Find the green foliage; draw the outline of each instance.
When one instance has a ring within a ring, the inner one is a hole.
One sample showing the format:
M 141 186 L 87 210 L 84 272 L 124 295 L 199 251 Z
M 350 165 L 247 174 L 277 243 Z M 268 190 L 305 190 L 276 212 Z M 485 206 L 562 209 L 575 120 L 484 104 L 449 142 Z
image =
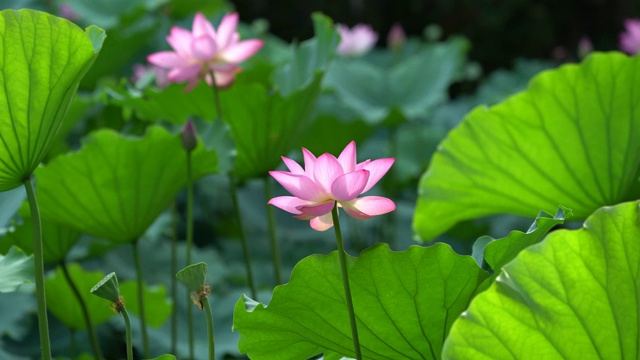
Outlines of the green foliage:
M 18 247 L 11 247 L 6 255 L 0 255 L 0 274 L 3 274 L 0 278 L 0 293 L 12 292 L 19 288 L 22 284 L 33 282 L 34 275 L 33 260 L 33 255 L 26 256 Z
M 564 223 L 565 217 L 565 209 L 559 208 L 554 217 L 542 211 L 538 215 L 536 219 L 527 232 L 515 231 L 511 232 L 508 236 L 500 239 L 495 239 L 485 236 L 477 240 L 478 246 L 474 245 L 474 257 L 478 263 L 483 260 L 493 270 L 497 273 L 502 267 L 512 260 L 524 249 L 541 241 L 553 227 Z
M 172 306 L 171 302 L 167 296 L 167 290 L 165 286 L 161 285 L 150 286 L 144 285 L 143 289 L 144 304 L 144 308 L 147 324 L 155 328 L 161 327 L 168 319 L 172 311 Z M 120 284 L 120 291 L 125 301 L 126 307 L 130 314 L 140 315 L 138 304 L 137 281 L 125 281 Z
M 47 307 L 52 314 L 65 325 L 70 328 L 76 330 L 86 330 L 86 325 L 79 302 L 64 274 L 62 267 L 58 267 L 55 272 L 45 280 Z M 113 312 L 105 301 L 95 296 L 92 296 L 89 290 L 105 276 L 101 271 L 86 271 L 78 264 L 72 263 L 67 266 L 71 278 L 78 290 L 84 302 L 87 306 L 88 312 L 94 326 L 100 325 L 113 316 Z
M 178 135 L 172 134 L 158 126 L 151 126 L 143 137 L 127 137 L 110 130 L 102 130 L 94 133 L 86 139 L 80 151 L 55 159 L 48 166 L 38 169 L 39 198 L 43 217 L 87 233 L 119 243 L 129 242 L 138 239 L 161 212 L 166 209 L 186 183 L 186 155 Z M 192 153 L 194 179 L 215 172 L 217 163 L 215 151 L 207 150 L 200 144 Z
M 405 118 L 412 119 L 423 116 L 436 105 L 448 99 L 448 88 L 455 78 L 464 60 L 465 54 L 466 42 L 458 39 L 447 42 L 427 45 L 416 54 L 386 69 L 362 59 L 335 59 L 326 77 L 326 86 L 335 90 L 346 106 L 355 111 L 368 122 L 376 124 L 386 119 L 394 108 L 399 110 Z
M 640 328 L 639 324 L 638 291 L 640 284 L 640 233 L 638 201 L 600 209 L 587 219 L 580 230 L 560 230 L 549 235 L 543 242 L 520 253 L 513 262 L 506 265 L 492 286 L 473 300 L 467 312 L 456 321 L 445 344 L 443 355 L 446 359 L 584 359 L 594 358 L 637 359 L 639 354 Z
M 454 320 L 467 306 L 471 298 L 483 288 L 488 275 L 475 264 L 472 258 L 456 255 L 448 245 L 440 244 L 427 248 L 414 246 L 403 252 L 392 252 L 386 244 L 378 244 L 364 251 L 359 258 L 349 258 L 349 273 L 352 293 L 364 358 L 371 359 L 396 358 L 438 358 L 445 338 Z M 238 300 L 234 314 L 234 330 L 240 332 L 239 350 L 254 359 L 308 358 L 323 352 L 328 359 L 338 359 L 338 355 L 353 356 L 353 351 L 337 252 L 324 256 L 314 255 L 304 259 L 297 264 L 287 285 L 276 287 L 268 307 L 247 298 Z
M 32 173 L 44 157 L 62 123 L 68 105 L 80 81 L 95 59 L 104 39 L 104 32 L 100 29 L 92 26 L 83 31 L 71 22 L 45 13 L 31 10 L 3 10 L 0 15 L 0 191 L 5 191 L 20 186 L 24 178 Z
M 640 160 L 640 138 L 632 136 L 640 127 L 640 107 L 635 106 L 640 100 L 640 92 L 634 91 L 639 79 L 640 60 L 636 57 L 627 57 L 618 53 L 593 54 L 581 65 L 569 65 L 537 75 L 527 90 L 491 108 L 477 108 L 466 117 L 463 123 L 442 142 L 420 184 L 418 204 L 414 218 L 414 228 L 423 239 L 432 239 L 460 221 L 493 214 L 506 213 L 528 216 L 540 209 L 549 211 L 561 205 L 572 209 L 575 217 L 582 219 L 599 207 L 639 197 L 640 189 L 637 182 Z
M 46 241 L 43 242 L 43 258 L 45 263 L 50 264 L 56 264 L 65 261 L 70 250 L 78 240 L 80 236 L 80 232 L 68 226 L 43 219 L 41 223 L 43 234 L 46 234 Z M 22 219 L 22 223 L 16 227 L 4 237 L 0 239 L 0 253 L 4 252 L 4 249 L 14 245 L 18 247 L 28 254 L 33 254 L 33 224 L 30 212 L 25 205 L 20 212 Z

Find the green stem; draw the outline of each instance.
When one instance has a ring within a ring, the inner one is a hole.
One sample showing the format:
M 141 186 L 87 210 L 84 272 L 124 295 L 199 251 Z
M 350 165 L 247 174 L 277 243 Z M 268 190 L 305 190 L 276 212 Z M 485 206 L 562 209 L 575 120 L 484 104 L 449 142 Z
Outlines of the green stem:
M 36 196 L 30 176 L 24 179 L 24 184 L 26 191 L 31 212 L 33 231 L 33 254 L 35 269 L 36 295 L 39 333 L 42 359 L 47 360 L 51 360 L 51 352 L 50 339 L 48 325 L 45 287 L 44 282 L 44 268 L 43 251 L 42 232 L 40 214 Z
M 247 275 L 247 279 L 253 299 L 257 301 L 257 293 L 254 282 L 253 277 L 250 256 L 246 237 L 242 223 L 242 218 L 237 193 L 237 186 L 235 177 L 233 173 L 229 173 L 229 179 L 232 199 L 239 225 L 240 236 Z M 213 91 L 215 106 L 218 113 L 218 118 L 221 122 L 223 117 L 222 112 L 221 104 L 219 96 L 219 90 L 215 82 L 215 72 L 210 73 L 213 82 L 211 86 Z
M 221 122 L 223 117 L 222 110 L 219 95 L 219 90 L 215 82 L 215 74 L 214 72 L 210 72 L 213 82 L 211 86 L 213 91 L 214 101 L 216 109 L 218 113 L 218 118 Z
M 270 242 L 270 247 L 274 269 L 274 275 L 276 280 L 276 284 L 278 285 L 282 284 L 281 265 L 280 251 L 276 234 L 276 227 L 275 212 L 273 206 L 269 205 L 268 202 L 272 197 L 272 183 L 268 177 L 264 177 L 265 186 L 266 210 L 267 214 L 269 238 Z
M 144 358 L 150 358 L 150 351 L 146 322 L 144 302 L 144 284 L 142 268 L 138 248 L 138 239 L 132 243 L 133 251 L 134 262 L 136 270 L 138 298 L 138 305 L 140 324 L 141 329 L 142 333 L 142 337 L 144 353 Z
M 186 231 L 186 264 L 187 266 L 191 264 L 192 247 L 193 239 L 193 192 L 192 169 L 192 160 L 191 151 L 187 151 L 187 208 Z M 194 359 L 194 340 L 193 317 L 192 306 L 188 306 L 187 310 L 189 355 L 189 359 Z M 187 290 L 187 299 L 190 300 L 189 292 Z M 175 279 L 175 272 L 173 277 Z
M 257 301 L 257 293 L 253 277 L 250 255 L 248 247 L 248 242 L 244 230 L 237 192 L 237 186 L 235 177 L 233 173 L 229 173 L 229 178 L 231 193 L 232 200 L 235 212 L 235 214 L 239 224 L 240 240 L 241 240 L 243 256 L 244 257 L 247 276 L 247 281 L 249 285 L 252 296 L 253 299 Z
M 199 300 L 201 301 L 206 314 L 207 326 L 208 335 L 209 351 L 209 360 L 215 360 L 215 345 L 214 326 L 213 317 L 209 302 L 208 297 L 204 296 Z
M 171 277 L 171 293 L 172 303 L 174 304 L 171 319 L 171 354 L 177 354 L 177 341 L 178 319 L 178 315 L 177 306 L 178 302 L 177 287 L 177 280 L 175 276 L 178 270 L 177 267 L 177 261 L 178 217 L 176 202 L 174 200 L 171 211 L 173 232 L 171 242 L 171 262 L 170 267 Z
M 103 359 L 103 355 L 90 317 L 87 305 L 82 296 L 79 290 L 74 282 L 71 277 L 67 266 L 65 262 L 61 262 L 60 266 L 63 272 L 65 278 L 73 292 L 77 300 L 80 305 L 83 315 L 85 323 L 90 339 L 93 352 L 96 359 Z
M 332 216 L 334 225 L 339 256 L 345 297 L 347 304 L 354 348 L 356 359 L 361 360 L 362 358 L 357 328 L 355 313 L 351 293 L 347 268 L 347 260 L 341 233 L 338 215 L 338 205 L 337 201 L 332 211 Z
M 122 307 L 121 312 L 120 312 L 123 316 L 125 323 L 126 340 L 126 344 L 127 360 L 133 360 L 132 336 L 131 325 L 129 316 L 125 307 Z

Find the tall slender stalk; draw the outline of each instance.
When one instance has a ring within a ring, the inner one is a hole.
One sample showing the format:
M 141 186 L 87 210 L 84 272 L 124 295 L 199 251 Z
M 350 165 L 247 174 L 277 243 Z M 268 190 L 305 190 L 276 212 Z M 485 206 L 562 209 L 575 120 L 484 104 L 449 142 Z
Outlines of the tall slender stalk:
M 362 357 L 357 328 L 356 319 L 351 293 L 348 275 L 346 253 L 344 247 L 338 216 L 338 205 L 337 201 L 332 211 L 332 215 L 335 231 L 340 262 L 343 284 L 349 317 L 355 354 L 357 360 L 361 360 Z
M 266 213 L 267 213 L 268 229 L 272 261 L 274 268 L 274 274 L 277 285 L 282 284 L 281 263 L 280 253 L 276 231 L 276 224 L 274 207 L 268 204 L 268 202 L 272 197 L 273 190 L 272 187 L 272 183 L 269 177 L 264 177 Z
M 35 272 L 37 307 L 39 333 L 42 359 L 51 360 L 51 352 L 50 339 L 48 325 L 45 287 L 44 282 L 44 268 L 43 251 L 42 232 L 40 214 L 36 196 L 30 175 L 23 180 L 26 191 L 31 212 L 33 231 L 33 253 Z
M 61 262 L 60 266 L 63 272 L 64 276 L 76 298 L 80 306 L 91 343 L 92 348 L 95 358 L 99 360 L 103 359 L 103 356 L 98 339 L 96 335 L 95 330 L 90 317 L 87 305 L 82 296 L 79 290 L 75 284 L 69 273 L 68 268 L 65 262 Z
M 123 316 L 125 322 L 126 344 L 127 360 L 133 360 L 132 335 L 130 319 L 127 311 L 125 307 L 123 306 L 120 311 L 120 312 Z
M 246 271 L 247 275 L 247 279 L 253 299 L 257 301 L 257 293 L 255 285 L 252 271 L 251 260 L 249 251 L 248 247 L 248 243 L 244 229 L 240 207 L 237 192 L 237 186 L 235 177 L 231 171 L 229 174 L 229 178 L 231 193 L 232 200 L 235 212 L 235 214 L 239 224 L 239 228 L 240 236 L 242 247 L 243 255 L 245 262 Z
M 132 243 L 134 263 L 135 264 L 137 281 L 138 301 L 139 316 L 142 335 L 144 358 L 150 358 L 150 350 L 148 337 L 147 330 L 144 302 L 144 282 L 142 268 L 138 248 L 138 239 Z
M 232 200 L 235 212 L 239 225 L 240 237 L 247 276 L 247 279 L 253 299 L 257 301 L 257 293 L 254 281 L 248 244 L 244 230 L 240 208 L 237 193 L 237 182 L 233 172 L 229 172 L 229 180 Z M 215 82 L 215 73 L 211 71 L 210 75 L 212 79 L 212 83 L 211 87 L 213 91 L 214 102 L 218 114 L 218 118 L 221 122 L 223 118 L 221 103 L 219 96 L 219 90 Z
M 177 306 L 178 302 L 177 287 L 177 280 L 174 275 L 178 271 L 177 266 L 177 251 L 178 229 L 178 222 L 177 205 L 174 200 L 171 210 L 172 218 L 172 224 L 173 232 L 171 242 L 171 261 L 170 265 L 171 281 L 171 296 L 173 305 L 173 309 L 171 317 L 171 354 L 177 354 L 177 341 L 178 319 L 178 313 Z
M 192 160 L 191 151 L 187 151 L 187 207 L 186 232 L 186 264 L 190 266 L 191 262 L 193 236 L 193 192 L 192 169 Z M 189 358 L 194 360 L 194 340 L 193 317 L 192 306 L 188 306 L 187 311 L 189 347 Z M 187 291 L 187 299 L 190 299 L 189 291 Z
M 215 360 L 215 345 L 214 326 L 213 317 L 209 302 L 207 296 L 202 296 L 200 300 L 202 302 L 203 308 L 206 314 L 207 326 L 209 350 L 209 360 Z

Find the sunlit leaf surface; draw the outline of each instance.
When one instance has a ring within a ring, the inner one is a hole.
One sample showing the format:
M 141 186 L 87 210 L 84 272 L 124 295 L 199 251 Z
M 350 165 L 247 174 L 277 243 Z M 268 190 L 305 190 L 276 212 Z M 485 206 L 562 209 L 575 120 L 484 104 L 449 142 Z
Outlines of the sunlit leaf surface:
M 73 23 L 46 13 L 30 10 L 2 10 L 0 14 L 0 191 L 5 191 L 20 186 L 24 178 L 30 175 L 43 159 L 62 124 L 67 108 L 77 88 L 80 81 L 95 59 L 104 39 L 104 31 L 93 26 L 83 31 Z
M 583 219 L 599 207 L 637 198 L 640 193 L 638 178 L 640 162 L 640 92 L 637 85 L 640 81 L 640 59 L 616 53 L 596 53 L 579 65 L 566 65 L 558 69 L 544 72 L 533 79 L 527 90 L 491 108 L 478 107 L 442 142 L 419 186 L 419 198 L 414 221 L 414 228 L 423 239 L 432 239 L 460 221 L 500 213 L 508 213 L 533 217 L 541 209 L 551 213 L 560 205 L 572 209 L 576 218 Z
M 640 349 L 640 309 L 639 305 L 640 271 L 640 231 L 638 201 L 610 207 L 604 207 L 589 217 L 580 230 L 562 230 L 551 233 L 543 242 L 520 253 L 514 261 L 504 266 L 495 283 L 486 291 L 475 298 L 467 311 L 454 324 L 444 348 L 444 359 L 593 359 L 600 358 L 623 359 L 637 359 Z
M 152 126 L 143 137 L 127 137 L 110 130 L 101 130 L 88 137 L 80 151 L 58 158 L 37 171 L 41 209 L 44 218 L 64 224 L 84 232 L 120 243 L 133 241 L 139 238 L 162 211 L 166 209 L 186 183 L 186 153 L 182 146 L 180 137 L 158 126 Z M 200 143 L 192 154 L 194 180 L 216 171 L 217 161 L 215 152 L 208 150 Z
M 363 354 L 365 359 L 439 358 L 445 336 L 454 320 L 467 306 L 471 298 L 479 291 L 488 275 L 475 264 L 472 258 L 455 254 L 448 245 L 440 244 L 427 248 L 414 246 L 403 252 L 391 252 L 386 244 L 378 244 L 363 252 L 359 258 L 350 258 L 349 271 L 352 292 Z M 337 252 L 324 256 L 315 255 L 303 259 L 295 268 L 288 284 L 275 288 L 270 304 L 266 306 L 247 298 L 238 300 L 234 314 L 234 329 L 240 333 L 239 349 L 253 359 L 303 359 L 322 353 L 333 359 L 337 354 L 354 357 L 353 348 Z

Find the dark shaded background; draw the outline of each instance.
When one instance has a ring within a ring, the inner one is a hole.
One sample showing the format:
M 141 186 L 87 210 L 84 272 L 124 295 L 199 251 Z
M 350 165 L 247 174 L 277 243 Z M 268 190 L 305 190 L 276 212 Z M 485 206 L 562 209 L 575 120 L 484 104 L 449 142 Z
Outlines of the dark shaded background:
M 470 58 L 480 63 L 486 72 L 496 68 L 510 66 L 516 57 L 551 58 L 555 48 L 564 47 L 569 54 L 575 53 L 578 41 L 584 34 L 591 38 L 596 50 L 610 50 L 617 49 L 618 34 L 623 30 L 623 22 L 625 18 L 640 16 L 640 0 L 449 0 L 263 0 L 236 0 L 231 1 L 242 15 L 242 21 L 249 22 L 258 18 L 264 18 L 270 21 L 270 31 L 285 40 L 310 38 L 313 32 L 309 14 L 315 11 L 321 11 L 336 21 L 350 26 L 360 22 L 371 24 L 380 35 L 379 45 L 384 43 L 387 32 L 394 22 L 401 23 L 410 35 L 421 35 L 426 25 L 436 23 L 443 28 L 445 36 L 459 34 L 466 36 L 472 43 Z

